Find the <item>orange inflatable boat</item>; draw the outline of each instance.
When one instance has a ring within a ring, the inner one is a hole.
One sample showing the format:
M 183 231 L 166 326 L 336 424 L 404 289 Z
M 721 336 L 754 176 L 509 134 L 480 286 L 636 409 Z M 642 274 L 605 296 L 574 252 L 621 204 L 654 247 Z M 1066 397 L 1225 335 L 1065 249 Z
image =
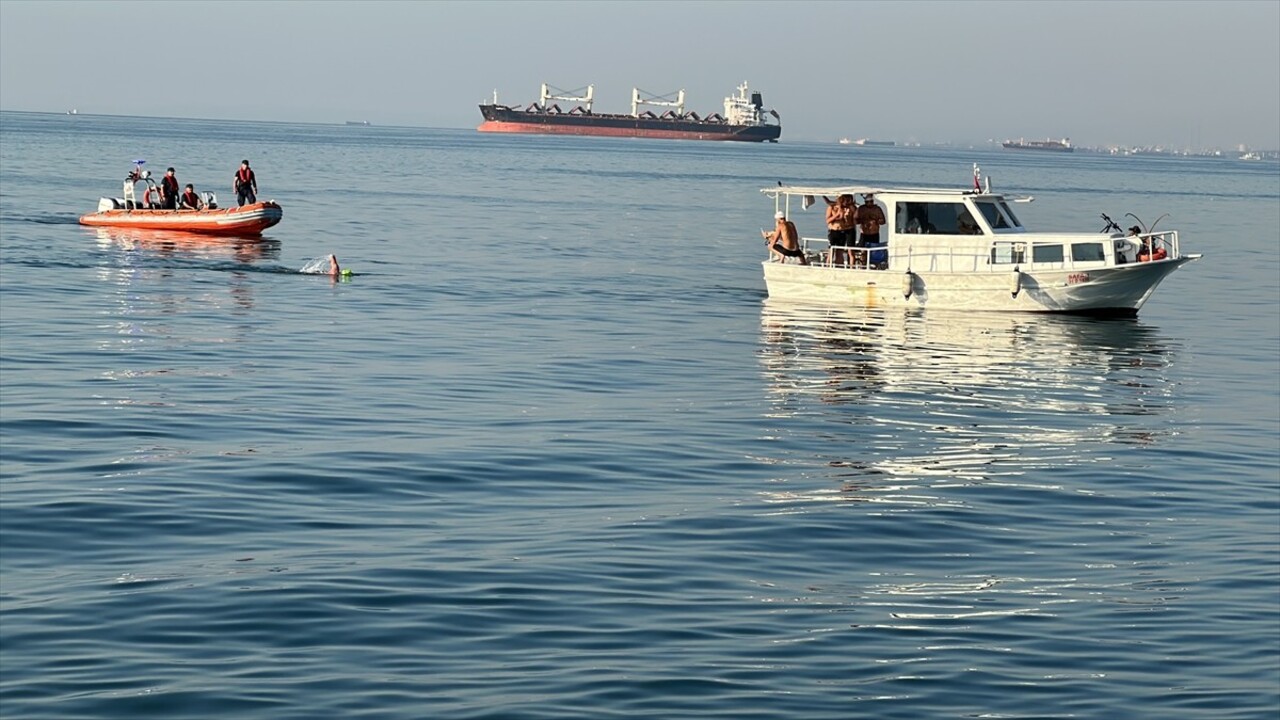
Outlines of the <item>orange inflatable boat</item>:
M 79 221 L 81 225 L 180 231 L 205 234 L 230 235 L 259 235 L 264 230 L 277 224 L 282 220 L 283 212 L 282 207 L 273 201 L 259 202 L 238 207 L 193 210 L 145 209 L 141 208 L 125 209 L 123 201 L 111 198 L 102 198 L 97 212 L 80 216 Z

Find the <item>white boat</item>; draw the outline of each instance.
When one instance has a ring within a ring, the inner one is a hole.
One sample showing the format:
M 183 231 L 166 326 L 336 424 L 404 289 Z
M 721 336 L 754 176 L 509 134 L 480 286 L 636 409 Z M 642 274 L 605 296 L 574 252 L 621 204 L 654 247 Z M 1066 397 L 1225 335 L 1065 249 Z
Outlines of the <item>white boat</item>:
M 834 263 L 825 237 L 807 237 L 799 230 L 801 246 L 809 262 L 765 260 L 762 267 L 770 298 L 875 307 L 940 308 L 973 311 L 1059 312 L 1108 316 L 1134 316 L 1166 276 L 1201 255 L 1183 255 L 1177 231 L 1151 231 L 1135 226 L 1128 235 L 1108 219 L 1108 230 L 1101 233 L 1029 233 L 1011 207 L 1013 203 L 1030 202 L 1033 198 L 1008 196 L 982 187 L 976 165 L 973 189 L 895 188 L 862 186 L 810 187 L 781 185 L 760 190 L 793 222 L 793 211 L 814 204 L 814 198 L 872 194 L 887 218 L 880 232 L 881 243 L 851 254 L 840 252 Z M 819 212 L 818 227 L 825 227 Z

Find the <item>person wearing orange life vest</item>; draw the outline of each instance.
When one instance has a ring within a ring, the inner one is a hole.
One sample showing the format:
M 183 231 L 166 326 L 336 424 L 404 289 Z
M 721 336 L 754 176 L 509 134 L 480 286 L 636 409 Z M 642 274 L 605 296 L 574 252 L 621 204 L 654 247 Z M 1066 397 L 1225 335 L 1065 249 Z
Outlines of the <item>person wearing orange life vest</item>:
M 235 176 L 233 187 L 237 195 L 239 206 L 256 203 L 257 184 L 255 175 L 246 158 L 242 163 Z

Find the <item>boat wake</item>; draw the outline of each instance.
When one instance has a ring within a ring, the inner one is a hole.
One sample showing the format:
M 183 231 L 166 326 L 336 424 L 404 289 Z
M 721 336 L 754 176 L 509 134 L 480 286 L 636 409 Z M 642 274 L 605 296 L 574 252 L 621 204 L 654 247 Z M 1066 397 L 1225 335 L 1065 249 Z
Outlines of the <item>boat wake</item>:
M 302 274 L 328 274 L 330 270 L 330 265 L 329 256 L 325 255 L 308 261 L 298 272 Z
M 280 275 L 310 275 L 331 276 L 328 256 L 307 260 L 301 268 L 275 264 L 260 264 L 261 255 L 253 255 L 242 258 L 211 255 L 142 254 L 130 252 L 109 263 L 112 269 L 124 271 L 201 271 Z M 61 269 L 72 271 L 102 269 L 104 263 L 86 259 L 73 259 L 29 258 L 20 257 L 5 260 L 5 266 L 48 269 Z M 345 280 L 355 275 L 350 270 L 343 268 L 338 275 Z
M 77 217 L 68 217 L 64 215 L 55 214 L 37 215 L 21 215 L 5 213 L 0 215 L 0 221 L 7 223 L 27 223 L 41 225 L 79 225 Z

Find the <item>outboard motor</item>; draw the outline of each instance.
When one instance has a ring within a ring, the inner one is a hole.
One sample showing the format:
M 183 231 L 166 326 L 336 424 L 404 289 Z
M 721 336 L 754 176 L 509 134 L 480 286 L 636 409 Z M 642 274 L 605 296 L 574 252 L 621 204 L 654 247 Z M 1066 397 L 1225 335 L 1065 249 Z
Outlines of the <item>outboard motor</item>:
M 207 191 L 203 191 L 200 193 L 203 204 L 206 209 L 217 209 L 216 193 Z
M 110 210 L 116 210 L 124 208 L 124 203 L 123 199 L 115 198 L 101 197 L 98 207 L 98 212 L 104 212 Z

